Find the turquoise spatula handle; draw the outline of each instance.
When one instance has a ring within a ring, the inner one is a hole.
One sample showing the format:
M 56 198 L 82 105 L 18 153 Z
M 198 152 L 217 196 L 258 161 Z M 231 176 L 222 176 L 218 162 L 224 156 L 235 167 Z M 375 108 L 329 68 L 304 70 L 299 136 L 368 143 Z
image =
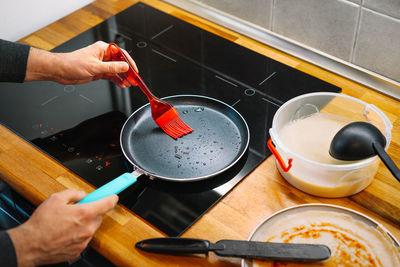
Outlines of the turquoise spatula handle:
M 80 201 L 76 203 L 78 204 L 89 203 L 104 198 L 113 194 L 117 194 L 119 193 L 137 181 L 137 177 L 131 173 L 125 173 L 123 174 L 97 189 L 89 194 L 84 198 Z

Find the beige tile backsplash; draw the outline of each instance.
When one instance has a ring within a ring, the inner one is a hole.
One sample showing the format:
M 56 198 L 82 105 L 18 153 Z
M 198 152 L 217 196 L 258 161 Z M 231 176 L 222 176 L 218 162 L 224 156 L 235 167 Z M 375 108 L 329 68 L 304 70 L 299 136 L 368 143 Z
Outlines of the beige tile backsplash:
M 400 83 L 400 0 L 186 0 L 202 3 L 291 39 L 318 50 L 394 80 Z

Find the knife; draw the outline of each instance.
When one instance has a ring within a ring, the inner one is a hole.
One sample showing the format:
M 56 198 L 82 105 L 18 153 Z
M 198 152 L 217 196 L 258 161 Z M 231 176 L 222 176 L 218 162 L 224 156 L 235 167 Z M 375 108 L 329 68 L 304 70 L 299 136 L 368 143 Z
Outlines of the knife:
M 258 259 L 284 261 L 298 261 L 303 262 L 322 261 L 328 259 L 331 253 L 329 247 L 324 245 L 308 244 L 279 243 L 233 240 L 220 240 L 213 244 L 207 240 L 190 238 L 168 237 L 166 238 L 153 238 L 144 240 L 137 242 L 135 246 L 143 251 L 164 254 L 182 254 L 203 253 L 207 254 L 210 250 L 219 256 L 226 257 L 236 257 L 254 259 Z

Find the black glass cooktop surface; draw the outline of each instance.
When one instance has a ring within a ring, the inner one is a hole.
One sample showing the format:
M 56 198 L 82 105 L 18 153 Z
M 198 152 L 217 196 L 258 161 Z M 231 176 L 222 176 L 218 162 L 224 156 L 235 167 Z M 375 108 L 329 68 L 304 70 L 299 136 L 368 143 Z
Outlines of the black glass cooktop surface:
M 231 42 L 144 4 L 138 3 L 54 49 L 55 52 L 68 52 L 91 44 L 98 40 L 115 42 L 128 51 L 137 64 L 142 78 L 158 97 L 185 94 L 203 95 L 220 100 L 235 108 L 245 118 L 250 130 L 250 145 L 241 160 L 228 170 L 212 178 L 196 182 L 186 183 L 167 182 L 143 176 L 132 186 L 120 194 L 120 203 L 169 236 L 179 236 L 266 158 L 271 154 L 266 145 L 275 112 L 284 102 L 300 94 L 319 91 L 340 92 L 339 88 Z M 137 87 L 120 89 L 107 81 L 103 80 L 80 85 L 63 85 L 47 81 L 18 84 L 0 83 L 0 122 L 5 125 L 50 155 L 91 184 L 98 187 L 125 172 L 133 171 L 133 167 L 123 156 L 119 143 L 120 130 L 130 114 L 148 102 L 146 97 Z

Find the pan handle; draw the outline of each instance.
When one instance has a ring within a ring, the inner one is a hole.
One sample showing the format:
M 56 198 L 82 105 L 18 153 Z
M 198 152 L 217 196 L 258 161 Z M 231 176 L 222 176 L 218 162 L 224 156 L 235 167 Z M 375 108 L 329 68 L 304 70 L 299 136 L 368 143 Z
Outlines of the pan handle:
M 89 194 L 84 198 L 80 201 L 76 204 L 81 204 L 93 202 L 114 194 L 118 194 L 119 193 L 137 181 L 137 177 L 131 173 L 125 173 L 105 184 L 99 188 Z

